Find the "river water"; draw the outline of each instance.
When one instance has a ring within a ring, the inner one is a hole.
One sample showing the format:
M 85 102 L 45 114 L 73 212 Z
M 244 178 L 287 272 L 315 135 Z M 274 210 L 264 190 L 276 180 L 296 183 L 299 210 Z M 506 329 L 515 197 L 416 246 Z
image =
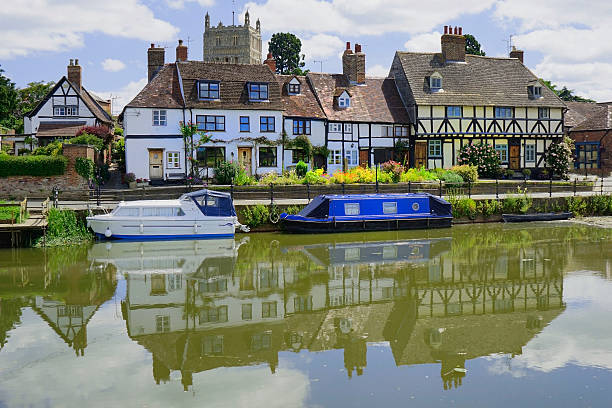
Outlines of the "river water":
M 252 234 L 224 240 L 98 243 L 83 247 L 42 250 L 30 249 L 0 251 L 0 407 L 94 406 L 319 407 L 355 406 L 490 407 L 544 406 L 559 407 L 609 407 L 612 386 L 612 230 L 567 224 L 457 226 L 443 230 L 331 235 Z

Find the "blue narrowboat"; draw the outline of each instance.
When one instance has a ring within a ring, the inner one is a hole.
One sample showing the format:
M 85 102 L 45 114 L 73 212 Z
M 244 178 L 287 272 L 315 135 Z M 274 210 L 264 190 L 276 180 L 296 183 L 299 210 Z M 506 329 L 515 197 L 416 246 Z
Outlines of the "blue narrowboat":
M 437 228 L 450 227 L 452 220 L 452 211 L 451 204 L 441 198 L 425 193 L 408 193 L 404 194 L 374 194 L 352 195 L 319 195 L 299 213 L 295 215 L 281 214 L 281 226 L 286 232 L 300 233 L 347 232 Z

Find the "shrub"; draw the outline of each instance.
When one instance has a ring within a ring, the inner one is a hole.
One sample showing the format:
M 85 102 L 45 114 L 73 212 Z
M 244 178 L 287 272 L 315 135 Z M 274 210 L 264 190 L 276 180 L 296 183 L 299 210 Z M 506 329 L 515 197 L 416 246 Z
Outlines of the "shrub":
M 438 176 L 440 180 L 444 181 L 447 187 L 460 187 L 462 186 L 464 181 L 462 177 L 457 173 L 450 171 L 446 171 L 448 172 L 439 173 Z
M 237 163 L 224 161 L 218 164 L 214 169 L 214 174 L 217 184 L 225 184 L 223 185 L 231 184 L 235 178 L 239 170 L 239 167 Z
M 502 211 L 505 213 L 519 213 L 523 214 L 527 213 L 532 206 L 533 202 L 532 198 L 527 194 L 527 190 L 522 190 L 519 186 L 517 189 L 517 195 L 512 195 L 505 198 L 502 202 Z
M 253 206 L 247 206 L 242 210 L 242 214 L 245 224 L 252 228 L 255 228 L 259 226 L 268 222 L 270 214 L 269 209 L 266 205 L 258 204 Z
M 522 174 L 523 174 L 525 178 L 530 178 L 531 174 L 531 170 L 526 168 L 522 170 Z
M 449 170 L 461 176 L 464 182 L 475 183 L 478 179 L 478 167 L 471 165 L 458 165 L 453 167 Z
M 460 149 L 458 157 L 458 163 L 461 165 L 472 165 L 477 167 L 478 175 L 482 177 L 494 177 L 498 176 L 501 168 L 501 164 L 499 156 L 495 149 L 492 145 L 481 143 L 477 144 L 469 144 Z
M 294 205 L 286 208 L 284 212 L 288 214 L 293 215 L 297 214 L 301 211 L 303 207 L 298 205 Z
M 238 170 L 234 180 L 234 184 L 238 186 L 255 184 L 255 178 L 247 174 L 245 169 L 241 167 Z
M 295 171 L 286 172 L 284 176 L 280 176 L 275 172 L 270 172 L 266 174 L 259 179 L 259 184 L 264 185 L 271 185 L 269 184 L 278 185 L 286 185 L 297 184 L 301 182 L 297 175 Z
M 577 216 L 582 216 L 586 214 L 586 210 L 587 206 L 585 200 L 581 197 L 567 197 L 566 199 L 568 210 Z
M 83 220 L 79 219 L 74 211 L 70 210 L 59 210 L 55 208 L 50 208 L 47 219 L 48 223 L 47 235 L 47 239 L 62 239 L 87 240 L 91 238 L 91 236 Z
M 62 154 L 63 150 L 62 143 L 59 141 L 54 141 L 45 146 L 42 146 L 35 148 L 31 155 L 50 156 L 58 156 Z
M 130 172 L 131 173 L 127 173 L 125 177 L 125 182 L 127 182 L 127 183 L 136 181 L 135 174 Z
M 75 161 L 75 169 L 77 173 L 83 178 L 87 180 L 93 179 L 94 175 L 94 163 L 91 159 L 82 157 L 77 157 Z
M 29 217 L 26 213 L 23 219 L 21 217 L 21 210 L 20 206 L 10 206 L 8 207 L 0 207 L 0 220 L 12 220 L 17 224 L 22 222 Z
M 30 153 L 30 149 L 26 148 L 19 148 L 18 151 L 18 155 L 26 155 Z
M 477 212 L 481 214 L 483 217 L 487 218 L 494 214 L 499 214 L 501 211 L 501 205 L 499 201 L 495 200 L 482 200 L 477 203 Z
M 62 156 L 0 156 L 0 177 L 17 176 L 51 176 L 64 174 L 68 163 L 68 159 Z
M 356 173 L 349 171 L 345 173 L 346 172 L 339 172 L 341 171 L 334 173 L 330 180 L 331 183 L 340 184 L 344 183 L 347 184 L 353 184 L 358 182 L 358 176 Z M 380 171 L 379 174 L 380 176 Z
M 100 151 L 104 149 L 104 140 L 92 134 L 83 133 L 68 140 L 67 143 L 72 144 L 79 144 L 90 145 L 94 146 L 96 150 Z
M 391 160 L 381 164 L 381 170 L 390 174 L 394 182 L 398 182 L 400 179 L 401 174 L 404 173 L 405 169 L 403 165 L 395 161 Z
M 114 137 L 114 132 L 111 132 L 107 127 L 103 126 L 85 126 L 80 128 L 74 136 L 77 137 L 84 135 L 90 135 L 95 136 L 101 140 L 102 140 L 103 145 L 107 145 L 111 143 Z
M 303 178 L 306 174 L 308 170 L 308 165 L 302 161 L 300 161 L 296 164 L 296 168 L 295 170 L 298 177 Z
M 324 174 L 324 170 L 322 169 L 317 169 L 315 170 L 311 170 L 307 172 L 304 178 L 303 182 L 306 184 L 328 184 L 329 182 L 329 178 L 328 176 Z
M 438 173 L 441 171 L 435 170 L 430 171 L 423 167 L 419 168 L 412 168 L 407 170 L 401 174 L 399 181 L 404 182 L 419 182 L 437 180 L 439 179 Z
M 511 169 L 506 169 L 505 171 L 504 169 L 504 174 L 507 179 L 512 179 L 514 176 L 515 172 Z
M 468 217 L 472 219 L 476 217 L 476 203 L 473 199 L 469 198 L 465 198 L 449 197 L 448 201 L 452 204 L 453 217 L 457 218 Z
M 566 137 L 562 141 L 551 145 L 545 153 L 545 160 L 547 167 L 551 169 L 552 173 L 558 175 L 562 178 L 566 178 L 570 168 L 573 158 L 572 149 L 573 141 Z

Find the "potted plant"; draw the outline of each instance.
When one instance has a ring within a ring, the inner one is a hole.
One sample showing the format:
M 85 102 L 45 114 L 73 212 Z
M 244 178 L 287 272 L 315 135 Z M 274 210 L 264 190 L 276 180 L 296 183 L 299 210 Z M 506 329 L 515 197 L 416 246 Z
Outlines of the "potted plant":
M 131 190 L 132 189 L 136 188 L 137 183 L 136 182 L 135 174 L 133 173 L 127 173 L 125 176 L 125 180 L 128 184 L 128 186 Z
M 523 174 L 525 179 L 529 179 L 531 175 L 531 170 L 526 168 L 522 170 L 522 174 Z
M 505 178 L 509 180 L 513 178 L 514 176 L 514 171 L 511 169 L 506 169 L 505 172 Z

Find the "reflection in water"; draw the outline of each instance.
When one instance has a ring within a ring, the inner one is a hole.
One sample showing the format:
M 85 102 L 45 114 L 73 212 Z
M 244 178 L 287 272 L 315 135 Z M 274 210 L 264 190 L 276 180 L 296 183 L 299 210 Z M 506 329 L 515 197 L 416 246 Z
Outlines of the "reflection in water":
M 129 337 L 152 353 L 152 377 L 158 385 L 179 374 L 185 391 L 193 388 L 193 374 L 217 368 L 266 364 L 272 374 L 278 369 L 280 352 L 342 350 L 346 378 L 358 377 L 368 372 L 368 345 L 384 342 L 389 345 L 395 365 L 438 364 L 442 389 L 460 388 L 467 375 L 466 361 L 493 354 L 520 355 L 528 342 L 565 310 L 563 273 L 578 266 L 609 273 L 610 261 L 598 255 L 612 249 L 607 231 L 574 227 L 552 228 L 518 228 L 497 226 L 422 232 L 404 232 L 318 236 L 254 235 L 234 240 L 99 243 L 76 251 L 45 251 L 43 260 L 14 253 L 13 258 L 0 264 L 0 347 L 10 341 L 8 333 L 19 324 L 23 307 L 31 307 L 81 357 L 87 346 L 87 325 L 100 306 L 114 295 L 119 275 L 126 280 L 126 293 L 120 307 Z

